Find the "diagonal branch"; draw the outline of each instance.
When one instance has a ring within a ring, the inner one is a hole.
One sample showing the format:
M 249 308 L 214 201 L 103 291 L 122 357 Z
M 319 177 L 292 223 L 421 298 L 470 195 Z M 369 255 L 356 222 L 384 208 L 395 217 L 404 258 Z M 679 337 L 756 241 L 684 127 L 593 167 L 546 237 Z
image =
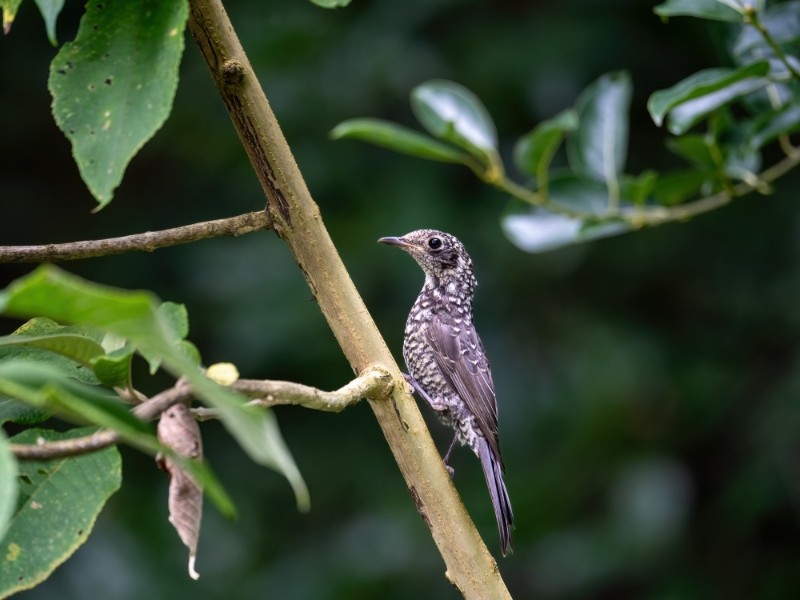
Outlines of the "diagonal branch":
M 402 375 L 339 256 L 299 170 L 275 116 L 220 0 L 190 0 L 189 29 L 206 61 L 217 88 L 266 196 L 275 231 L 289 246 L 342 350 L 355 371 L 359 373 L 371 365 L 383 365 L 397 382 L 402 381 Z M 418 512 L 429 529 L 447 568 L 445 575 L 467 598 L 510 598 L 494 558 L 486 547 L 455 489 L 407 386 L 396 385 L 389 399 L 370 398 L 369 403 L 407 485 Z
M 147 232 L 114 238 L 41 245 L 19 246 L 0 246 L 0 263 L 30 263 L 55 262 L 113 255 L 134 251 L 144 251 L 151 252 L 160 248 L 183 244 L 211 238 L 237 236 L 257 231 L 271 229 L 273 224 L 267 211 L 258 211 L 241 215 L 151 232 Z

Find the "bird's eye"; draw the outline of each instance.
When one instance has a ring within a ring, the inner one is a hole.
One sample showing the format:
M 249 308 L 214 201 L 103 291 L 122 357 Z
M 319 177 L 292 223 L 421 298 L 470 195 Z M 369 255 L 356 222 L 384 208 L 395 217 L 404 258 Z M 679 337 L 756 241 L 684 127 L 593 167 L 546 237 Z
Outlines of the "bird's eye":
M 442 240 L 437 237 L 433 237 L 429 239 L 428 244 L 429 248 L 433 250 L 437 250 L 441 248 L 442 246 Z

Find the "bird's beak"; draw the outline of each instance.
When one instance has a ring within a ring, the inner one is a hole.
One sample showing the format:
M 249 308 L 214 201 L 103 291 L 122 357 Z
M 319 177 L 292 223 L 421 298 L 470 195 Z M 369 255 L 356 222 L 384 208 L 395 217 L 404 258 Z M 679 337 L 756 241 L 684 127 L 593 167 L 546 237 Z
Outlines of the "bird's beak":
M 389 245 L 398 247 L 405 250 L 415 249 L 417 246 L 409 242 L 402 237 L 383 237 L 378 240 L 379 243 L 383 243 Z

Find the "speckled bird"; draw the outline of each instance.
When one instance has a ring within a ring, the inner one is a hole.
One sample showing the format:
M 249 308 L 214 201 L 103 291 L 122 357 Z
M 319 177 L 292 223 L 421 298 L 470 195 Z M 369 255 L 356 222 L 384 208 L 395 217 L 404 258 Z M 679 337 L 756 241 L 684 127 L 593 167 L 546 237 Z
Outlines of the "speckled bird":
M 470 258 L 462 243 L 452 235 L 437 230 L 421 229 L 399 237 L 382 237 L 379 242 L 395 246 L 409 253 L 425 272 L 425 283 L 409 314 L 404 335 L 403 354 L 409 373 L 408 381 L 419 395 L 430 405 L 440 419 L 455 430 L 455 437 L 444 458 L 445 465 L 456 441 L 469 447 L 479 457 L 490 494 L 499 529 L 502 554 L 506 555 L 512 546 L 513 513 L 503 476 L 505 470 L 499 446 L 497 402 L 489 363 L 482 344 L 473 324 L 472 311 L 474 292 L 477 283 Z

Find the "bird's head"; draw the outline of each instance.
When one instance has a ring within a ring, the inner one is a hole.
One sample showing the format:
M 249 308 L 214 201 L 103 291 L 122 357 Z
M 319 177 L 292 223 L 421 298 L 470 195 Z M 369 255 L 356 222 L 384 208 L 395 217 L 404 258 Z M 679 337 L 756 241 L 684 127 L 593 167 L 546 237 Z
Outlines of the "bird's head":
M 472 280 L 472 262 L 462 243 L 454 236 L 440 231 L 428 229 L 422 229 L 411 232 L 400 237 L 380 237 L 379 242 L 398 247 L 411 255 L 424 271 L 427 277 L 431 277 L 439 281 L 466 276 Z

